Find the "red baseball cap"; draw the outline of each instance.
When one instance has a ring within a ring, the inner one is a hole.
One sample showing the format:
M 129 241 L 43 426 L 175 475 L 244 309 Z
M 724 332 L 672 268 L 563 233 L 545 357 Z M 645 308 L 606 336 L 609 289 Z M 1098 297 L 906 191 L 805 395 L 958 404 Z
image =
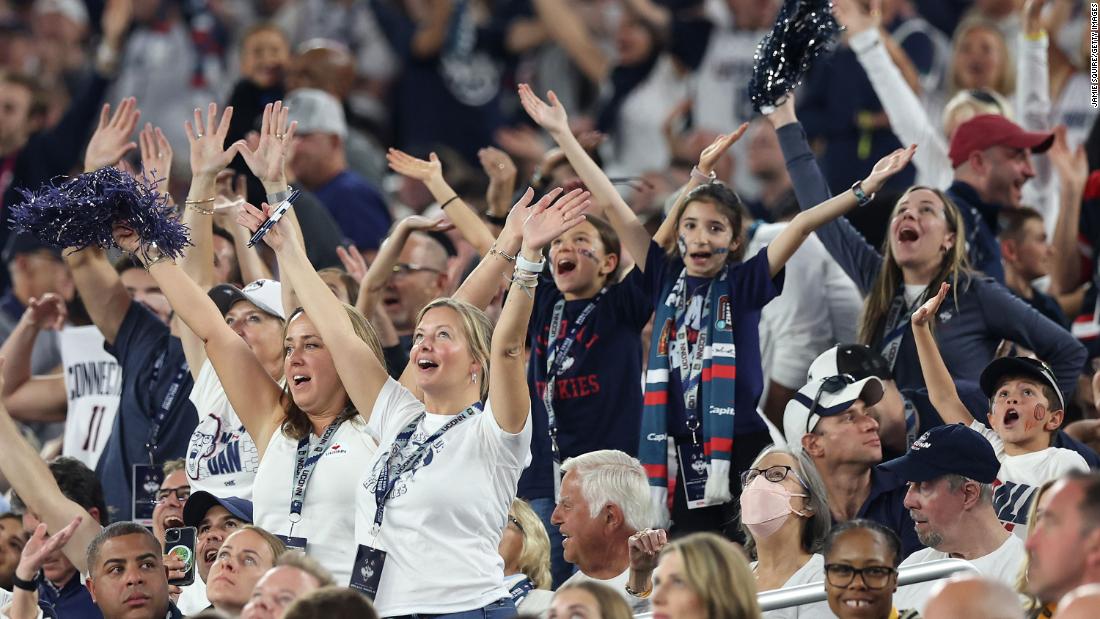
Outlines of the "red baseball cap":
M 1021 149 L 1027 149 L 1034 153 L 1043 153 L 1053 144 L 1054 134 L 1050 132 L 1028 132 L 1004 116 L 996 114 L 981 114 L 973 117 L 958 127 L 951 140 L 949 154 L 953 168 L 957 168 L 964 163 L 972 152 L 983 150 L 1000 145 Z

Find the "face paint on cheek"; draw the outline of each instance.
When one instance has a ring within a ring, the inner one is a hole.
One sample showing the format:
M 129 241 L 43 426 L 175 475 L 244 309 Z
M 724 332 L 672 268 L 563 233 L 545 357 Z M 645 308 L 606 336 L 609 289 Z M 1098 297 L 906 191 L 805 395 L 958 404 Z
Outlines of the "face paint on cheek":
M 687 243 L 683 235 L 679 235 L 677 241 L 677 246 L 681 256 L 687 256 Z
M 716 255 L 721 255 L 728 254 L 729 252 L 729 248 L 727 247 L 717 247 L 719 248 L 714 248 L 712 253 Z
M 599 260 L 593 251 L 589 249 L 585 248 L 577 248 L 577 254 L 588 259 L 599 265 Z

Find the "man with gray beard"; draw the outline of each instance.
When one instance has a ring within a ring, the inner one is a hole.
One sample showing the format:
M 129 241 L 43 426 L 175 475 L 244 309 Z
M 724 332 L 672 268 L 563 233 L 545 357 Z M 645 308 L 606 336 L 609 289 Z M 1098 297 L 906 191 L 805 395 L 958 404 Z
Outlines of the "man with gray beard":
M 903 504 L 910 512 L 919 540 L 928 547 L 909 556 L 900 567 L 949 558 L 958 558 L 970 561 L 984 578 L 1013 586 L 1026 554 L 1022 538 L 1009 532 L 1001 523 L 994 508 L 992 485 L 1001 466 L 992 447 L 979 433 L 961 424 L 934 427 L 915 441 L 906 455 L 882 465 L 910 484 Z M 936 580 L 899 588 L 894 597 L 897 608 L 915 608 L 922 614 Z

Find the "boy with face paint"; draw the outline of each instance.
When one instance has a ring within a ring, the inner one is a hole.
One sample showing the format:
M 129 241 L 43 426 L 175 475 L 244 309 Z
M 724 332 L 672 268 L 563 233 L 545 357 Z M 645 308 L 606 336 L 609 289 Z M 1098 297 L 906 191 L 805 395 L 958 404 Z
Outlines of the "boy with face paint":
M 993 360 L 980 375 L 980 387 L 990 400 L 989 427 L 975 420 L 960 400 L 950 374 L 940 355 L 930 326 L 949 288 L 945 282 L 937 295 L 914 312 L 911 320 L 917 348 L 930 399 L 947 424 L 962 423 L 981 433 L 993 446 L 1001 466 L 994 483 L 994 509 L 1006 529 L 1024 538 L 1030 504 L 1037 489 L 1044 483 L 1074 470 L 1087 471 L 1089 466 L 1081 455 L 1068 449 L 1052 446 L 1053 438 L 1063 420 L 1065 404 L 1052 370 L 1043 361 L 1022 357 L 1007 357 Z
M 535 304 L 527 335 L 532 356 L 527 373 L 533 412 L 532 462 L 519 481 L 518 495 L 530 501 L 551 534 L 552 565 L 557 583 L 572 572 L 562 556 L 562 539 L 549 520 L 555 504 L 558 464 L 568 458 L 603 449 L 614 449 L 636 456 L 638 447 L 643 393 L 637 388 L 642 370 L 642 342 L 638 335 L 652 314 L 652 301 L 642 288 L 642 275 L 624 255 L 617 235 L 605 221 L 590 215 L 587 220 L 549 243 L 548 258 L 553 285 L 545 279 L 535 292 Z

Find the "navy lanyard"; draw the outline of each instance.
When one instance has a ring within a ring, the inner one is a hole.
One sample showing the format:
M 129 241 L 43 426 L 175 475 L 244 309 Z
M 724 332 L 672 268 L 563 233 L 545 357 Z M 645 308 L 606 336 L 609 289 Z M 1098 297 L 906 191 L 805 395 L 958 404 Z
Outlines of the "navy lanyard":
M 556 379 L 568 369 L 565 364 L 576 337 L 594 311 L 607 290 L 606 286 L 590 301 L 571 325 L 564 338 L 559 339 L 566 300 L 561 298 L 556 302 L 552 314 L 547 341 L 547 380 L 543 393 L 543 401 L 548 417 L 548 424 L 553 454 L 558 457 L 556 416 L 553 409 L 553 396 Z
M 900 348 L 900 342 L 906 331 L 910 328 L 909 320 L 913 312 L 925 299 L 928 293 L 927 289 L 919 295 L 912 305 L 907 306 L 904 293 L 904 286 L 902 288 L 892 302 L 887 316 L 885 334 L 880 349 L 891 371 L 893 371 Z
M 154 449 L 162 427 L 170 412 L 175 400 L 179 394 L 182 384 L 189 372 L 189 368 L 186 362 L 182 362 L 170 384 L 166 394 L 153 418 L 145 446 L 149 456 L 150 464 L 156 464 Z M 165 349 L 159 356 L 153 367 L 150 380 L 150 393 L 155 393 L 155 387 L 169 350 Z
M 711 288 L 715 283 L 713 279 L 708 283 L 700 318 L 700 327 L 695 345 L 691 347 L 688 339 L 687 308 L 693 295 L 688 292 L 686 274 L 682 280 L 679 297 L 676 302 L 675 322 L 676 326 L 677 347 L 680 361 L 679 369 L 683 394 L 685 415 L 688 430 L 692 432 L 693 438 L 700 424 L 696 414 L 698 394 L 701 378 L 704 353 L 708 341 L 709 328 Z
M 415 467 L 425 457 L 430 446 L 441 438 L 447 431 L 481 411 L 483 405 L 479 402 L 471 406 L 445 424 L 423 442 L 401 463 L 397 464 L 401 451 L 409 442 L 417 427 L 427 414 L 422 413 L 405 427 L 397 436 L 391 446 L 390 451 L 379 472 L 374 492 L 377 506 L 374 522 L 375 535 L 382 524 L 385 505 L 402 474 Z
M 524 577 L 521 581 L 512 586 L 509 590 L 510 596 L 514 604 L 518 605 L 528 594 L 534 587 L 529 578 Z
M 294 478 L 294 485 L 291 498 L 289 519 L 291 523 L 291 534 L 293 534 L 294 525 L 302 519 L 301 515 L 309 482 L 320 458 L 327 450 L 334 435 L 342 424 L 343 420 L 331 422 L 316 445 L 311 448 L 308 434 L 298 441 Z

